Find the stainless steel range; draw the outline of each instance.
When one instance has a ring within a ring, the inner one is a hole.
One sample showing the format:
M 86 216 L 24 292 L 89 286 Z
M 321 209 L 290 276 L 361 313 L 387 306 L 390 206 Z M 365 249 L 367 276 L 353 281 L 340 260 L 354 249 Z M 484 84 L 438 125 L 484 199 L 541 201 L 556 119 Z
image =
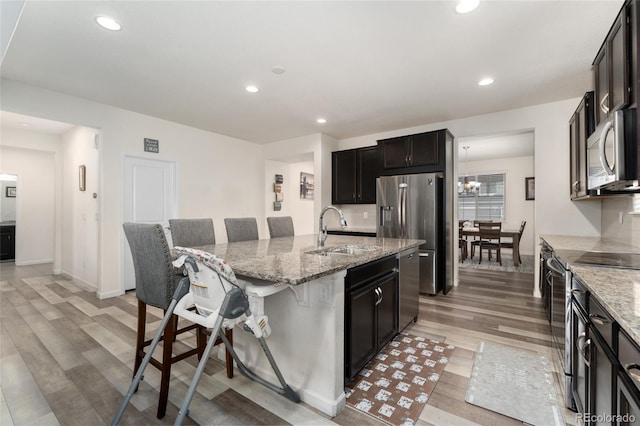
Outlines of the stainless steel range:
M 572 372 L 573 349 L 571 343 L 572 318 L 573 318 L 571 301 L 572 293 L 572 273 L 569 268 L 568 264 L 578 264 L 617 268 L 640 269 L 640 253 L 623 253 L 601 252 L 578 250 L 554 250 L 545 243 L 541 251 L 541 263 L 540 286 L 548 316 L 550 321 L 554 343 L 560 354 L 565 375 L 565 406 L 570 409 L 576 410 L 571 392 L 573 379 Z

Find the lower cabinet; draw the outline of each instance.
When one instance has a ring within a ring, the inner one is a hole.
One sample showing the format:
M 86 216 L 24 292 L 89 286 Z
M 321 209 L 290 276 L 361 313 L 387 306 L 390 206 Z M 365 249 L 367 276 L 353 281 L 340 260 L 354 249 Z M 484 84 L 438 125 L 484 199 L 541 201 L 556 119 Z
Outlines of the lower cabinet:
M 617 411 L 617 424 L 622 425 L 630 425 L 640 421 L 640 347 L 632 342 L 625 332 L 620 331 L 618 341 L 618 356 L 620 364 L 620 369 L 618 373 L 616 387 Z
M 10 260 L 15 258 L 15 225 L 7 225 L 5 226 L 0 226 L 0 260 Z
M 398 333 L 398 282 L 397 261 L 394 255 L 348 270 L 345 285 L 345 379 L 350 381 L 382 348 Z

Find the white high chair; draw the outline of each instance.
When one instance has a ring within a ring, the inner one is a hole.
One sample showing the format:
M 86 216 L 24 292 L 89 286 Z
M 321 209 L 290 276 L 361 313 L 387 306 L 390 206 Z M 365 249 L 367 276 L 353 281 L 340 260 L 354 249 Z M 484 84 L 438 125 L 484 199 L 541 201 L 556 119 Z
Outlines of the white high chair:
M 191 248 L 173 247 L 179 257 L 173 264 L 177 267 L 184 266 L 189 276 L 181 280 L 158 331 L 152 342 L 150 347 L 137 372 L 125 398 L 111 424 L 118 424 L 131 398 L 143 376 L 144 370 L 148 364 L 152 354 L 159 341 L 172 313 L 208 328 L 212 328 L 210 338 L 178 414 L 175 424 L 181 425 L 188 413 L 188 409 L 213 347 L 217 336 L 221 339 L 231 354 L 242 374 L 297 403 L 301 400 L 298 395 L 285 381 L 265 341 L 271 331 L 266 315 L 254 315 L 249 306 L 249 299 L 239 284 L 230 266 L 222 259 L 212 254 Z M 251 333 L 257 338 L 270 364 L 280 383 L 279 387 L 251 372 L 239 358 L 223 332 L 222 327 L 229 329 L 240 324 L 242 329 Z M 195 306 L 195 312 L 188 309 Z

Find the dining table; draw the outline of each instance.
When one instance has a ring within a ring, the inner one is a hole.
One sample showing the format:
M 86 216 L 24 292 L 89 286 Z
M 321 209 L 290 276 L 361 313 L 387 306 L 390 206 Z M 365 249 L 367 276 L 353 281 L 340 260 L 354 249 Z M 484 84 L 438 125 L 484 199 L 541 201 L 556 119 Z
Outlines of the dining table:
M 517 267 L 520 265 L 519 259 L 520 257 L 519 252 L 520 230 L 514 230 L 502 229 L 500 234 L 501 240 L 504 236 L 504 238 L 512 238 L 513 244 L 513 258 L 514 266 Z M 462 236 L 470 236 L 479 237 L 479 228 L 475 227 L 462 227 Z

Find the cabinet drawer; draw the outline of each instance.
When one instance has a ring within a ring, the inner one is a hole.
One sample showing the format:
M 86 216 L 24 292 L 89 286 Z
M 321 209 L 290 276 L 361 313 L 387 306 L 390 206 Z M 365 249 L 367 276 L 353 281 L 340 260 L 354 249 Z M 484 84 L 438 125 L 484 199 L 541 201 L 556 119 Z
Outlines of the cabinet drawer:
M 609 347 L 613 349 L 613 328 L 614 320 L 593 296 L 589 293 L 589 303 L 588 305 L 589 309 L 588 313 L 589 321 L 602 337 Z
M 396 256 L 392 255 L 387 257 L 370 262 L 366 264 L 355 267 L 348 270 L 346 280 L 348 288 L 353 290 L 360 285 L 365 284 L 366 282 L 379 277 L 395 269 L 397 265 L 397 261 Z
M 621 330 L 619 334 L 618 357 L 621 367 L 631 379 L 637 389 L 640 393 L 640 348 L 632 342 L 630 338 Z
M 588 291 L 584 285 L 577 279 L 575 275 L 572 281 L 572 286 L 571 293 L 574 299 L 582 309 L 586 312 L 587 303 Z

